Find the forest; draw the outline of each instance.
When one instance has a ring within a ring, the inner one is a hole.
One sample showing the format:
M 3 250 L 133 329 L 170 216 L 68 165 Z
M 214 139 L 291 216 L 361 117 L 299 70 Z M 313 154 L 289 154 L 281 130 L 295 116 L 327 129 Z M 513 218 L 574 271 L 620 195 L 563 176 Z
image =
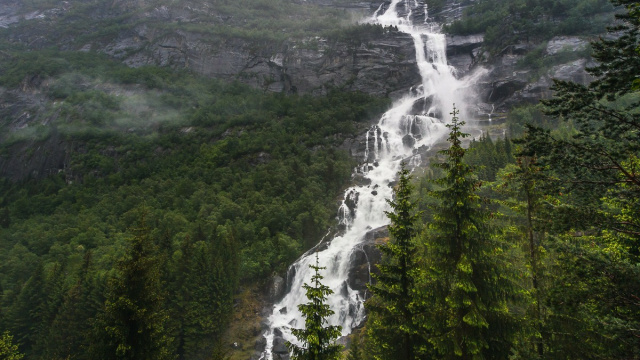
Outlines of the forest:
M 257 282 L 284 268 L 312 244 L 301 241 L 318 239 L 333 222 L 336 199 L 356 164 L 343 151 L 335 150 L 346 138 L 354 136 L 387 106 L 387 100 L 335 89 L 325 97 L 289 96 L 262 92 L 241 84 L 202 79 L 190 74 L 177 74 L 158 68 L 131 69 L 99 56 L 63 53 L 25 54 L 1 78 L 6 85 L 36 67 L 56 79 L 50 90 L 53 97 L 66 100 L 58 111 L 58 127 L 39 130 L 38 142 L 56 136 L 76 147 L 66 172 L 16 183 L 4 178 L 1 183 L 0 282 L 2 286 L 1 329 L 8 329 L 28 359 L 98 358 L 116 348 L 123 335 L 117 328 L 106 330 L 123 319 L 132 304 L 120 302 L 125 297 L 147 296 L 137 307 L 159 313 L 139 320 L 145 326 L 162 326 L 163 351 L 187 359 L 207 358 L 231 316 L 233 297 L 240 284 Z M 124 99 L 101 89 L 86 91 L 79 84 L 91 84 L 97 77 L 119 86 L 137 84 L 149 90 Z M 142 108 L 154 105 L 156 111 L 149 111 L 144 126 L 126 117 L 130 108 Z M 143 283 L 136 294 L 122 294 L 136 278 Z M 25 134 L 14 133 L 4 144 L 17 144 Z M 160 358 L 156 355 L 124 354 L 128 359 Z M 98 348 L 97 339 L 113 339 Z
M 352 359 L 640 359 L 640 272 L 640 255 L 639 108 L 638 96 L 640 3 L 623 0 L 612 3 L 626 7 L 617 17 L 617 25 L 608 31 L 617 35 L 592 42 L 593 55 L 600 65 L 587 70 L 598 79 L 588 85 L 555 81 L 554 96 L 538 106 L 514 111 L 509 121 L 515 125 L 526 119 L 520 137 L 492 140 L 488 135 L 473 141 L 467 150 L 462 145 L 464 122 L 453 112 L 448 148 L 432 161 L 432 169 L 425 175 L 411 175 L 403 168 L 389 215 L 391 240 L 380 247 L 385 256 L 377 274 L 377 283 L 369 288 L 375 294 L 367 303 L 370 313 L 366 326 L 355 336 L 346 358 Z
M 153 66 L 130 68 L 103 55 L 50 49 L 25 52 L 8 47 L 11 57 L 0 72 L 1 87 L 19 87 L 34 72 L 49 80 L 46 96 L 53 101 L 42 117 L 54 123 L 1 134 L 0 156 L 9 156 L 24 143 L 37 148 L 53 138 L 73 150 L 62 172 L 15 181 L 0 177 L 0 359 L 229 359 L 226 335 L 241 290 L 262 288 L 270 276 L 281 272 L 334 225 L 336 205 L 356 163 L 340 146 L 363 132 L 389 105 L 389 100 L 333 87 L 323 96 L 273 94 L 238 83 L 203 78 L 192 73 Z M 592 56 L 600 64 L 588 71 L 597 79 L 588 85 L 557 81 L 553 97 L 535 106 L 514 109 L 507 118 L 508 137 L 493 139 L 486 134 L 462 147 L 464 118 L 453 112 L 447 149 L 431 159 L 431 167 L 411 174 L 402 170 L 391 204 L 390 242 L 380 248 L 384 256 L 366 306 L 370 314 L 365 325 L 352 335 L 347 349 L 335 344 L 338 332 L 322 322 L 331 311 L 320 304 L 331 290 L 322 285 L 322 268 L 315 264 L 316 277 L 307 287 L 310 304 L 301 304 L 310 322 L 295 334 L 308 346 L 291 347 L 295 359 L 640 359 L 640 58 L 640 3 L 629 0 L 483 1 L 469 7 L 463 22 L 453 22 L 446 31 L 459 34 L 486 32 L 487 48 L 498 50 L 528 37 L 596 33 L 612 22 L 606 15 L 619 8 L 611 35 L 592 42 Z M 381 29 L 333 30 L 321 28 L 339 38 Z M 503 32 L 493 20 L 505 18 L 514 31 Z M 231 11 L 244 11 L 239 5 L 226 2 Z M 280 13 L 263 1 L 265 10 Z

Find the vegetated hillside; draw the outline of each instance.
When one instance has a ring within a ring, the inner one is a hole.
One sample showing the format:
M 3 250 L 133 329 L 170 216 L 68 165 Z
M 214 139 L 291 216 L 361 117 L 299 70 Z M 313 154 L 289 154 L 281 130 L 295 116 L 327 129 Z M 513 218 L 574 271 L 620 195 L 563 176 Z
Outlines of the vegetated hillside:
M 447 32 L 457 35 L 463 35 L 485 33 L 484 44 L 493 53 L 504 51 L 506 47 L 530 42 L 537 43 L 548 40 L 555 36 L 596 35 L 603 34 L 608 26 L 612 23 L 614 8 L 610 1 L 604 0 L 493 0 L 462 1 L 462 4 L 471 4 L 465 10 L 462 17 L 446 27 Z
M 187 359 L 205 359 L 229 347 L 221 338 L 232 316 L 233 296 L 240 286 L 252 285 L 281 270 L 326 232 L 335 215 L 335 203 L 354 165 L 346 153 L 336 149 L 347 139 L 358 135 L 363 127 L 386 107 L 389 101 L 347 89 L 370 87 L 383 96 L 411 82 L 413 61 L 400 44 L 412 42 L 389 29 L 361 26 L 335 30 L 335 20 L 349 22 L 341 10 L 281 0 L 255 1 L 204 2 L 119 1 L 21 1 L 3 7 L 0 51 L 0 166 L 3 176 L 0 186 L 0 331 L 8 329 L 29 359 L 112 358 L 113 353 L 136 358 L 134 349 L 123 347 L 126 326 L 159 330 L 134 339 L 158 359 L 173 355 Z M 314 78 L 308 85 L 296 87 L 322 96 L 291 95 L 297 83 L 286 64 L 307 64 L 316 59 L 312 72 L 300 72 L 298 79 Z M 495 161 L 487 154 L 473 161 L 487 165 L 488 179 L 493 180 L 508 156 Z M 547 122 L 537 109 L 513 113 Z M 145 292 L 127 293 L 131 283 L 144 284 Z M 244 336 L 249 339 L 257 335 L 255 323 Z M 314 37 L 319 33 L 336 43 L 328 44 Z M 208 77 L 239 80 L 253 87 Z M 500 153 L 485 140 L 488 154 Z M 523 130 L 522 122 L 514 121 L 510 127 Z M 223 56 L 240 54 L 240 61 Z M 135 317 L 138 324 L 122 323 Z M 573 132 L 569 125 L 560 134 Z M 382 35 L 381 43 L 370 40 Z
M 4 7 L 0 63 L 0 170 L 3 175 L 0 181 L 0 333 L 9 329 L 20 349 L 29 359 L 112 358 L 114 353 L 139 359 L 138 351 L 146 351 L 157 359 L 173 355 L 188 359 L 207 359 L 220 343 L 232 314 L 233 297 L 241 286 L 259 287 L 268 276 L 283 269 L 302 252 L 316 242 L 334 222 L 337 200 L 355 164 L 345 151 L 337 149 L 349 138 L 353 138 L 387 107 L 387 99 L 327 86 L 322 97 L 278 94 L 232 81 L 203 77 L 184 63 L 145 61 L 134 64 L 126 60 L 146 53 L 152 41 L 142 40 L 140 51 L 109 52 L 109 44 L 138 28 L 166 39 L 177 33 L 199 34 L 216 45 L 238 42 L 261 49 L 283 41 L 296 41 L 313 33 L 336 28 L 334 21 L 347 18 L 332 9 L 281 1 L 208 3 L 69 1 L 24 1 Z M 154 330 L 133 337 L 145 348 L 119 348 L 131 326 Z M 214 9 L 201 15 L 200 6 Z M 170 12 L 172 21 L 162 16 Z
M 590 1 L 537 0 L 531 1 L 509 0 L 504 1 L 480 0 L 461 2 L 462 12 L 459 18 L 448 23 L 444 28 L 450 39 L 449 60 L 465 72 L 482 66 L 490 71 L 478 87 L 482 99 L 490 107 L 486 112 L 503 119 L 512 108 L 527 105 L 535 105 L 538 101 L 552 96 L 551 88 L 554 79 L 587 84 L 595 79 L 586 69 L 597 65 L 591 57 L 592 50 L 589 42 L 605 34 L 607 25 L 614 25 L 614 14 L 623 10 L 606 0 Z
M 188 69 L 208 77 L 241 81 L 266 90 L 278 92 L 326 93 L 326 86 L 346 86 L 351 89 L 383 95 L 404 87 L 414 72 L 400 58 L 410 59 L 413 55 L 393 45 L 399 41 L 411 42 L 411 38 L 399 39 L 378 26 L 354 26 L 355 20 L 372 13 L 368 3 L 353 3 L 349 1 L 338 1 L 323 5 L 289 0 L 235 1 L 87 1 L 64 1 L 20 2 L 6 7 L 6 15 L 0 14 L 0 21 L 6 28 L 1 30 L 5 52 L 54 48 L 66 51 L 86 51 L 106 54 L 132 67 L 155 65 L 177 69 Z M 360 49 L 361 43 L 375 40 L 381 43 Z
M 506 120 L 510 130 L 519 137 L 512 142 L 484 136 L 471 142 L 468 150 L 460 146 L 463 135 L 455 122 L 450 128 L 450 147 L 431 162 L 437 164 L 418 179 L 418 192 L 412 196 L 404 178 L 397 187 L 389 243 L 382 248 L 384 255 L 377 285 L 372 289 L 376 294 L 367 304 L 370 311 L 366 327 L 354 338 L 363 340 L 365 345 L 350 348 L 349 358 L 424 359 L 482 358 L 491 359 L 640 359 L 639 333 L 640 253 L 640 182 L 638 178 L 640 131 L 639 53 L 640 3 L 632 0 L 612 1 L 625 6 L 611 35 L 592 43 L 595 66 L 587 70 L 595 80 L 587 84 L 569 81 L 555 81 L 552 96 L 539 106 L 515 109 Z
M 2 149 L 5 166 L 18 167 L 32 156 L 53 156 L 39 153 L 40 147 L 61 152 L 63 168 L 18 181 L 1 179 L 0 282 L 3 291 L 0 326 L 11 331 L 29 358 L 64 358 L 70 355 L 95 359 L 104 349 L 88 349 L 95 336 L 110 338 L 97 323 L 109 310 L 101 305 L 109 296 L 114 279 L 125 276 L 121 260 L 134 256 L 131 241 L 144 218 L 151 245 L 143 258 L 161 268 L 158 298 L 170 318 L 163 324 L 171 338 L 167 350 L 188 358 L 200 358 L 212 350 L 231 315 L 231 301 L 238 283 L 252 283 L 284 269 L 300 252 L 316 242 L 334 220 L 336 198 L 350 175 L 354 161 L 336 148 L 385 108 L 388 102 L 362 94 L 336 90 L 323 97 L 293 96 L 265 93 L 237 83 L 230 84 L 152 67 L 132 69 L 92 54 L 49 53 L 47 64 L 63 63 L 73 68 L 42 79 L 48 86 L 38 88 L 39 95 L 56 99 L 34 115 L 39 119 L 23 129 L 18 126 L 4 133 Z M 81 306 L 73 301 L 89 301 Z

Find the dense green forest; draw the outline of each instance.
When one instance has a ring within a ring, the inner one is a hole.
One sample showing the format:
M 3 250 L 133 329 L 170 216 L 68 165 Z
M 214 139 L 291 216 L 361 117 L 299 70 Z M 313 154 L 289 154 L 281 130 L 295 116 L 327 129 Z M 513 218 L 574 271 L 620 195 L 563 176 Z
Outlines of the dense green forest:
M 3 44 L 0 86 L 10 89 L 28 86 L 36 73 L 46 100 L 32 126 L 18 129 L 0 128 L 0 157 L 11 157 L 24 150 L 31 156 L 52 139 L 70 154 L 62 171 L 15 181 L 0 178 L 0 359 L 223 359 L 229 345 L 221 343 L 234 313 L 234 300 L 241 287 L 261 286 L 270 275 L 281 271 L 334 225 L 335 205 L 356 163 L 339 146 L 358 134 L 390 104 L 388 100 L 334 88 L 319 97 L 266 93 L 238 83 L 206 79 L 188 72 L 150 66 L 132 69 L 102 55 L 50 49 L 31 51 Z M 392 204 L 390 241 L 380 249 L 385 255 L 368 305 L 369 321 L 352 337 L 347 359 L 640 359 L 640 171 L 639 54 L 640 3 L 629 0 L 486 1 L 470 6 L 464 22 L 453 23 L 448 30 L 460 34 L 486 31 L 487 46 L 498 51 L 519 41 L 544 40 L 559 34 L 593 34 L 609 23 L 614 4 L 627 6 L 612 37 L 592 43 L 594 57 L 601 65 L 589 70 L 598 80 L 587 86 L 557 81 L 554 97 L 537 106 L 514 109 L 507 119 L 509 138 L 493 139 L 486 134 L 463 148 L 462 120 L 454 112 L 448 148 L 432 159 L 432 167 L 413 175 L 402 171 Z M 272 1 L 264 0 L 258 8 L 247 8 L 244 1 L 223 1 L 225 11 L 236 15 L 254 11 L 273 16 L 254 17 L 256 23 L 230 23 L 214 31 L 216 36 L 240 36 L 258 42 L 283 41 L 282 29 L 295 32 L 299 25 Z M 334 29 L 327 25 L 332 14 L 313 8 L 319 15 L 303 28 L 344 38 L 364 36 L 381 28 Z M 321 268 L 317 268 L 306 316 L 325 318 L 331 311 L 318 303 L 332 290 L 322 286 Z M 339 357 L 338 347 L 326 346 L 337 337 L 335 329 L 319 332 L 326 343 L 318 344 L 311 331 L 297 333 L 328 353 L 326 359 Z M 85 30 L 101 23 L 73 23 Z M 28 1 L 35 9 L 48 1 Z M 120 30 L 107 26 L 103 37 Z M 317 329 L 322 321 L 308 322 Z
M 343 9 L 292 0 L 217 0 L 212 2 L 205 0 L 176 1 L 170 0 L 137 1 L 133 2 L 92 0 L 69 0 L 64 7 L 69 7 L 68 11 L 57 13 L 53 20 L 38 22 L 20 22 L 11 27 L 0 27 L 0 33 L 6 39 L 14 40 L 28 34 L 50 39 L 52 45 L 64 48 L 72 48 L 90 43 L 107 43 L 139 25 L 151 30 L 152 38 L 159 38 L 177 31 L 188 32 L 206 37 L 207 42 L 213 46 L 219 45 L 229 41 L 235 42 L 239 40 L 247 41 L 257 53 L 261 49 L 280 45 L 285 42 L 291 43 L 318 36 L 326 36 L 334 38 L 357 29 L 350 14 Z M 56 0 L 19 0 L 25 11 L 35 11 L 39 13 L 60 8 L 60 2 Z M 163 14 L 174 12 L 180 14 L 185 8 L 196 13 L 185 18 L 173 18 L 168 21 Z M 340 0 L 335 3 L 345 5 L 358 2 L 355 0 Z M 0 40 L 0 50 L 6 45 L 4 40 Z
M 0 328 L 9 330 L 29 359 L 95 358 L 121 339 L 122 313 L 132 304 L 120 301 L 123 296 L 139 307 L 167 315 L 139 320 L 162 325 L 165 350 L 182 358 L 206 358 L 231 315 L 232 298 L 238 284 L 251 283 L 282 270 L 304 250 L 319 239 L 333 223 L 336 201 L 355 164 L 343 151 L 335 150 L 346 138 L 359 134 L 367 123 L 387 107 L 388 101 L 337 89 L 323 97 L 293 96 L 265 93 L 243 85 L 203 79 L 188 73 L 177 73 L 154 67 L 131 69 L 98 55 L 47 51 L 18 55 L 0 78 L 4 86 L 16 86 L 17 80 L 32 72 L 48 76 L 50 84 L 47 95 L 56 100 L 46 117 L 56 114 L 51 125 L 5 133 L 4 157 L 25 141 L 35 147 L 55 136 L 74 150 L 64 171 L 44 178 L 35 178 L 16 183 L 4 178 L 1 183 L 0 280 L 2 291 Z M 150 294 L 121 294 L 127 281 L 142 281 L 158 299 L 135 299 Z M 139 273 L 135 261 L 142 261 L 148 269 Z M 111 339 L 99 349 L 94 339 Z
M 370 288 L 374 296 L 367 304 L 371 314 L 365 328 L 357 334 L 348 359 L 640 359 L 640 286 L 640 184 L 638 176 L 640 149 L 638 100 L 640 3 L 628 0 L 612 1 L 627 8 L 618 18 L 620 24 L 610 30 L 617 35 L 592 43 L 598 66 L 587 70 L 598 79 L 588 85 L 555 81 L 555 96 L 537 106 L 514 110 L 507 121 L 518 139 L 493 140 L 487 135 L 473 141 L 467 150 L 461 146 L 464 134 L 455 112 L 450 126 L 449 147 L 432 160 L 432 169 L 409 183 L 409 173 L 402 170 L 392 206 L 389 244 L 380 245 L 384 256 L 377 284 Z

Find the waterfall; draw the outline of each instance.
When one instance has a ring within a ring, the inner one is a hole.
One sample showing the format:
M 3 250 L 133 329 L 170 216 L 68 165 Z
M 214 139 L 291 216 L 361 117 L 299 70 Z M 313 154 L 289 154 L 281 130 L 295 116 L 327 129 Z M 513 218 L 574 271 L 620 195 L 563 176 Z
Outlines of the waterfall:
M 342 326 L 342 335 L 346 336 L 365 319 L 364 295 L 351 288 L 347 282 L 352 252 L 359 251 L 366 232 L 390 223 L 384 212 L 391 209 L 385 200 L 393 197 L 393 184 L 401 161 L 406 161 L 409 166 L 418 166 L 422 161 L 419 151 L 429 148 L 448 134 L 448 129 L 445 125 L 454 104 L 464 115 L 469 93 L 469 85 L 476 78 L 458 79 L 454 68 L 447 64 L 445 36 L 439 32 L 438 24 L 427 23 L 427 8 L 423 0 L 392 0 L 386 11 L 380 6 L 369 21 L 386 27 L 393 26 L 413 39 L 416 55 L 416 62 L 421 78 L 419 84 L 409 89 L 407 94 L 396 102 L 366 134 L 365 164 L 354 170 L 367 179 L 368 185 L 359 185 L 351 187 L 345 191 L 343 202 L 338 211 L 338 222 L 342 232 L 323 247 L 317 247 L 320 266 L 327 267 L 321 274 L 324 278 L 322 282 L 335 292 L 327 298 L 327 303 L 335 313 L 329 320 L 330 324 Z M 296 306 L 308 302 L 302 284 L 309 283 L 312 273 L 308 266 L 315 260 L 314 250 L 303 255 L 290 269 L 289 291 L 280 302 L 274 305 L 272 315 L 268 318 L 269 330 L 265 333 L 266 349 L 261 359 L 268 360 L 289 357 L 282 345 L 285 341 L 298 342 L 291 334 L 290 328 L 304 328 L 304 320 Z M 414 23 L 414 18 L 424 13 L 425 19 Z

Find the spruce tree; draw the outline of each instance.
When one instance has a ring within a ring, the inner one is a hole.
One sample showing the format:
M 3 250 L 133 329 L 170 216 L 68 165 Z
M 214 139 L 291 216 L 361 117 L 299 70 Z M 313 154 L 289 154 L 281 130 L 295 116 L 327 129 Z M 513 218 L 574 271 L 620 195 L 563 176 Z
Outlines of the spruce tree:
M 150 229 L 146 226 L 143 215 L 140 227 L 134 230 L 134 236 L 130 241 L 127 255 L 117 264 L 117 275 L 109 282 L 103 314 L 99 322 L 105 339 L 105 343 L 102 349 L 96 349 L 93 358 L 128 360 L 162 360 L 175 358 L 168 349 L 172 339 L 167 334 L 166 325 L 168 318 L 167 313 L 163 307 L 164 298 L 162 284 L 160 280 L 160 264 L 156 255 L 155 246 L 149 235 Z
M 93 301 L 91 294 L 93 289 L 93 285 L 90 270 L 92 266 L 92 251 L 87 251 L 84 258 L 84 262 L 79 274 L 77 282 L 66 292 L 63 301 L 49 330 L 47 352 L 48 358 L 55 359 L 64 359 L 68 358 L 77 359 L 88 359 L 89 337 L 91 330 L 91 325 L 98 308 L 98 304 Z
M 342 347 L 334 342 L 341 334 L 341 326 L 325 326 L 328 317 L 335 313 L 325 302 L 327 296 L 333 293 L 331 289 L 321 283 L 322 277 L 319 272 L 325 268 L 326 267 L 320 267 L 317 253 L 315 265 L 308 266 L 315 271 L 311 279 L 311 285 L 306 283 L 302 286 L 306 289 L 306 296 L 310 302 L 298 305 L 298 308 L 305 319 L 305 329 L 292 329 L 292 334 L 302 343 L 302 347 L 287 341 L 286 345 L 292 354 L 292 359 L 297 360 L 332 360 L 339 359 Z
M 548 167 L 556 179 L 555 192 L 546 194 L 552 213 L 548 220 L 555 225 L 549 248 L 555 258 L 554 277 L 545 300 L 551 310 L 548 320 L 553 336 L 549 345 L 556 358 L 621 358 L 640 359 L 639 327 L 640 323 L 640 308 L 637 301 L 640 289 L 640 190 L 640 121 L 638 96 L 640 72 L 640 1 L 626 0 L 612 0 L 612 4 L 624 6 L 625 10 L 618 13 L 616 25 L 610 29 L 611 34 L 592 43 L 593 57 L 599 65 L 586 70 L 597 79 L 586 85 L 556 80 L 553 89 L 555 93 L 554 98 L 543 101 L 546 114 L 570 122 L 573 132 L 559 136 L 548 130 L 531 127 L 524 140 L 541 164 Z
M 415 211 L 416 205 L 411 199 L 412 192 L 411 175 L 402 162 L 397 186 L 394 191 L 394 200 L 387 200 L 393 211 L 385 213 L 392 222 L 388 227 L 392 239 L 387 243 L 378 247 L 383 254 L 383 260 L 378 266 L 380 274 L 374 275 L 377 283 L 369 287 L 374 296 L 366 305 L 370 313 L 368 340 L 376 351 L 376 356 L 383 359 L 392 358 L 411 360 L 416 358 L 417 342 L 413 326 L 414 308 L 415 281 L 418 271 L 415 260 L 416 254 L 416 246 L 414 239 L 417 232 L 416 224 L 420 214 Z
M 543 200 L 544 190 L 549 180 L 543 170 L 539 165 L 535 156 L 525 156 L 526 148 L 523 148 L 517 157 L 516 164 L 510 164 L 501 171 L 500 180 L 497 184 L 496 189 L 508 198 L 499 202 L 519 214 L 511 219 L 518 228 L 517 233 L 526 252 L 526 261 L 530 283 L 530 301 L 527 307 L 528 329 L 522 331 L 524 339 L 523 344 L 524 348 L 518 350 L 521 355 L 527 354 L 528 358 L 543 358 L 545 354 L 545 329 L 544 286 L 543 241 L 545 237 L 545 226 L 543 206 Z
M 435 165 L 445 171 L 445 177 L 435 181 L 442 189 L 433 192 L 433 196 L 440 200 L 440 204 L 434 207 L 433 221 L 425 236 L 426 254 L 426 268 L 421 291 L 424 312 L 417 314 L 414 319 L 422 327 L 420 332 L 432 347 L 426 349 L 434 359 L 504 359 L 508 358 L 514 331 L 513 324 L 507 305 L 507 300 L 513 290 L 508 268 L 503 256 L 503 247 L 489 229 L 490 213 L 485 209 L 483 201 L 477 194 L 479 184 L 470 166 L 463 161 L 466 150 L 462 146 L 462 138 L 469 136 L 460 130 L 464 122 L 457 119 L 458 111 L 454 108 L 449 137 L 450 148 L 441 152 L 445 157 L 444 162 Z
M 14 305 L 11 309 L 10 315 L 8 321 L 11 326 L 12 332 L 15 336 L 15 340 L 27 355 L 31 356 L 36 346 L 43 338 L 47 314 L 47 294 L 45 291 L 47 284 L 45 270 L 41 261 L 34 270 L 33 274 L 23 286 Z

